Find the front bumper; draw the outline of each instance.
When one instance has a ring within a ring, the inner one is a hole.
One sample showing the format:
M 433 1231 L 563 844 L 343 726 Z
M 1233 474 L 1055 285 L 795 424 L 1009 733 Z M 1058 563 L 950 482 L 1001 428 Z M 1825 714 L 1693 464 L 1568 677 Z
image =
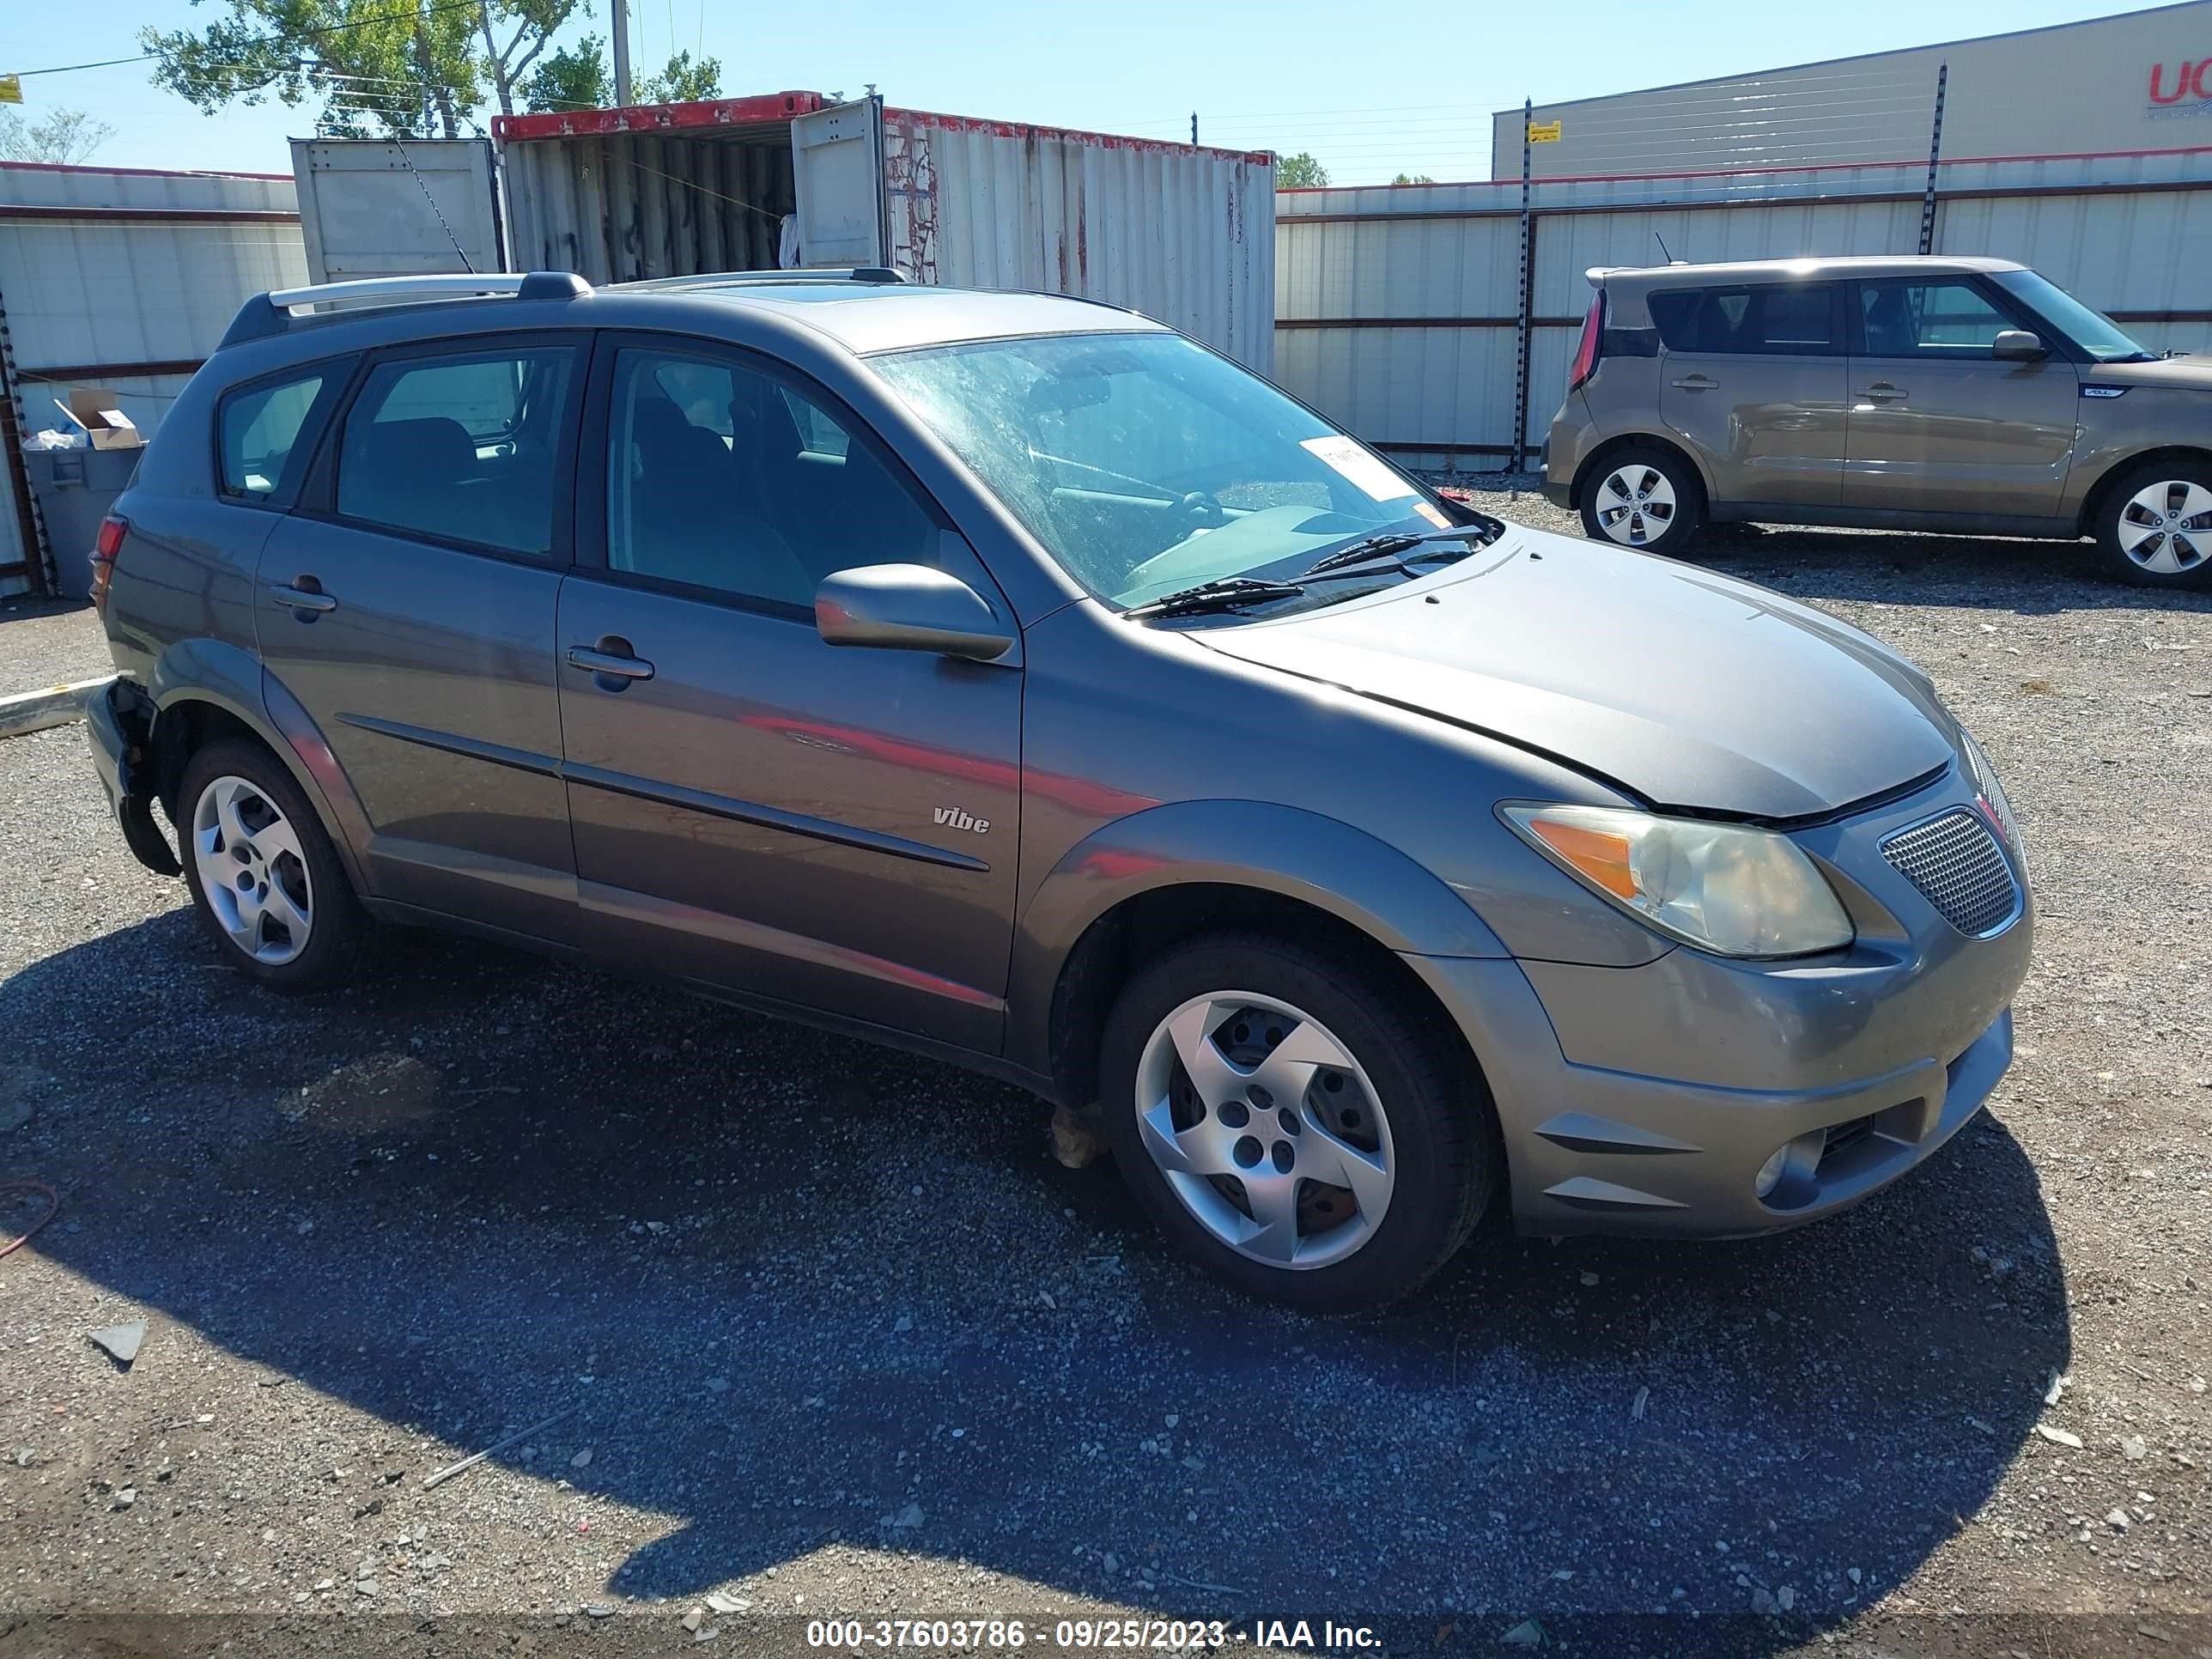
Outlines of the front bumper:
M 147 771 L 152 716 L 151 704 L 134 682 L 118 679 L 91 698 L 87 706 L 87 734 L 96 770 L 108 799 L 109 807 L 134 855 L 149 869 L 167 877 L 181 874 L 181 865 L 151 813 L 150 781 L 141 775 Z
M 1798 838 L 1808 851 L 1858 878 L 1868 919 L 1850 951 L 1802 963 L 1735 963 L 1680 947 L 1640 968 L 1606 969 L 1534 962 L 1407 957 L 1462 1025 L 1486 1070 L 1504 1137 L 1516 1225 L 1534 1233 L 1607 1232 L 1721 1237 L 1771 1231 L 1826 1216 L 1869 1194 L 1929 1158 L 1978 1111 L 2012 1060 L 2011 1001 L 2028 968 L 2034 911 L 2017 858 L 2011 860 L 2022 898 L 2018 917 L 1992 938 L 1971 939 L 1949 927 L 1903 878 L 1867 852 L 1899 828 L 1955 803 L 1966 786 L 1954 776 L 1903 804 Z M 1754 1188 L 1760 1168 L 1786 1146 L 1783 1175 L 1764 1198 Z M 1903 924 L 1887 933 L 1869 919 L 1881 911 Z

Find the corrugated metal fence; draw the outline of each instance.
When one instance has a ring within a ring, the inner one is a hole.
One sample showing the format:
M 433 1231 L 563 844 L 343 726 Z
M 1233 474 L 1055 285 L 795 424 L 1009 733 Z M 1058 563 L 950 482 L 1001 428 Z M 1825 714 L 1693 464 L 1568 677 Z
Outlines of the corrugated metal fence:
M 1420 467 L 1494 469 L 1510 453 L 1520 316 L 1520 186 L 1518 181 L 1287 191 L 1276 201 L 1276 379 L 1364 438 Z M 1529 262 L 1530 387 L 1524 440 L 1532 456 L 1557 406 L 1589 291 L 1583 273 L 1593 266 L 1820 255 L 1913 253 L 1917 248 L 1926 167 L 1901 164 L 1536 182 Z M 2212 299 L 2202 274 L 2212 262 L 2212 149 L 2146 155 L 1944 162 L 1939 171 L 1934 252 L 2017 258 L 2111 315 L 2151 348 L 2212 351 Z
M 243 300 L 255 292 L 304 283 L 306 266 L 293 183 L 289 177 L 148 172 L 0 163 L 0 327 L 6 337 L 6 385 L 0 387 L 0 441 L 7 448 L 0 475 L 0 594 L 34 587 L 40 528 L 17 458 L 20 433 L 68 425 L 52 401 L 76 385 L 108 388 L 142 432 L 152 433 L 189 375 L 214 348 Z M 48 550 L 48 556 L 75 556 L 86 550 Z

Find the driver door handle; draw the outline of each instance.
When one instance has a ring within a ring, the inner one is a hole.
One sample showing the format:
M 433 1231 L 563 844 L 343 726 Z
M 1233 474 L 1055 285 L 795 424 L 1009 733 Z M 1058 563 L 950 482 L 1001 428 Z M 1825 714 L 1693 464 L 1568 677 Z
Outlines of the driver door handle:
M 304 587 L 295 585 L 271 585 L 270 596 L 274 602 L 306 616 L 330 612 L 337 608 L 337 600 L 319 590 L 319 586 Z
M 1675 388 L 1692 391 L 1701 391 L 1717 388 L 1720 384 L 1717 380 L 1701 373 L 1695 373 L 1674 380 L 1669 383 Z
M 1858 395 L 1864 398 L 1877 402 L 1903 399 L 1908 396 L 1907 392 L 1886 380 L 1876 382 L 1863 389 Z

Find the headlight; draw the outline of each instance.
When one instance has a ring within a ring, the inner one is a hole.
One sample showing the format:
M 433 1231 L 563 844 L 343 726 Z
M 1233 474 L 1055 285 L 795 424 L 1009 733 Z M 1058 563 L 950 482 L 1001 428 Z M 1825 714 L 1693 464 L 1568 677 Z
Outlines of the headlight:
M 1973 781 L 1998 830 L 2025 869 L 2024 848 L 2013 809 L 1996 775 L 1993 764 L 1977 740 L 1961 726 L 1960 731 Z
M 1757 957 L 1794 956 L 1838 948 L 1852 940 L 1854 928 L 1831 887 L 1803 852 L 1783 835 L 1728 823 L 1664 817 L 1632 810 L 1567 805 L 1513 804 L 1500 808 L 1506 820 L 1534 847 L 1598 894 L 1665 934 L 1720 955 Z

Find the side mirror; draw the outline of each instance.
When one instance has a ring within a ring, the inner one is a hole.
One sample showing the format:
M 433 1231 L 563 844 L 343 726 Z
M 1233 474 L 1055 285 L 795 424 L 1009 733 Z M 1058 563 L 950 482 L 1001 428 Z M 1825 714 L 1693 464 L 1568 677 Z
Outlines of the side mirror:
M 964 581 L 935 568 L 913 564 L 883 564 L 832 572 L 818 586 L 814 605 L 818 633 L 829 645 L 932 652 L 981 662 L 997 661 L 1014 647 L 1017 635 L 1012 626 L 1000 619 L 991 605 Z
M 2037 333 L 2023 330 L 2005 330 L 1996 335 L 1991 346 L 1991 356 L 1997 360 L 2031 361 L 2039 360 L 2048 356 L 2048 349 Z

